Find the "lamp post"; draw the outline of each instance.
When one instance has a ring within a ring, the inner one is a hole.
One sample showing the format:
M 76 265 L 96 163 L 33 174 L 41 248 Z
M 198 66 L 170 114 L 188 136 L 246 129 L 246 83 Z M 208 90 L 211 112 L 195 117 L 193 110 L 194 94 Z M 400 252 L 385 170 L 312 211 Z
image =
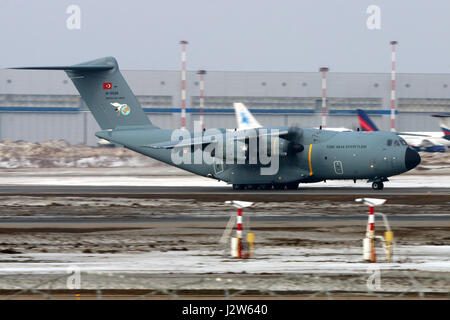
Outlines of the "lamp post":
M 199 102 L 200 106 L 200 121 L 201 129 L 203 132 L 204 126 L 204 82 L 204 77 L 206 73 L 206 71 L 204 70 L 200 70 L 196 73 L 199 74 L 200 80 L 199 84 L 200 90 Z
M 393 132 L 397 131 L 396 130 L 395 118 L 396 112 L 396 87 L 395 83 L 396 79 L 396 45 L 399 43 L 396 41 L 391 41 L 390 43 L 392 47 L 391 60 L 391 126 L 390 130 Z
M 182 67 L 181 70 L 181 129 L 185 129 L 186 127 L 186 45 L 189 43 L 183 39 L 182 41 L 180 41 L 182 51 L 181 56 Z
M 326 67 L 322 67 L 318 70 L 321 72 L 322 72 L 322 115 L 321 128 L 324 129 L 325 129 L 326 125 L 326 118 L 327 114 L 326 103 L 326 75 L 329 70 L 330 69 Z

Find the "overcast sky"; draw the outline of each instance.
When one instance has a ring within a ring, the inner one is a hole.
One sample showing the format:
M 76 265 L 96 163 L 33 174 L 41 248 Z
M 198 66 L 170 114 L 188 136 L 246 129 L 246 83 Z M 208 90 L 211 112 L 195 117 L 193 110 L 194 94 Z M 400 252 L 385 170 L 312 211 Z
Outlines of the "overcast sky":
M 158 1 L 82 0 L 41 0 L 37 1 L 17 0 L 0 0 L 0 67 L 28 65 L 57 65 L 72 64 L 104 56 L 116 56 L 122 69 L 141 69 L 178 70 L 180 66 L 180 40 L 190 41 L 187 50 L 187 69 L 192 70 L 277 71 L 317 71 L 320 66 L 327 66 L 334 72 L 390 72 L 390 39 L 399 41 L 397 52 L 398 72 L 450 73 L 450 0 L 313 0 L 273 1 L 261 0 L 162 0 Z M 80 29 L 68 29 L 67 21 L 71 15 L 65 12 L 72 3 L 81 9 Z M 366 23 L 370 15 L 366 11 L 371 4 L 380 7 L 380 29 L 369 30 Z

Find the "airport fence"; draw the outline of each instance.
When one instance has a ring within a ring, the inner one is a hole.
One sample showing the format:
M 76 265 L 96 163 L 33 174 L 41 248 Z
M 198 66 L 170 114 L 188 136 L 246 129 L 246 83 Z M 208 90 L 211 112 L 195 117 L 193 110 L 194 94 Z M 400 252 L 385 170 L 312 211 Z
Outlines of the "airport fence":
M 22 279 L 20 274 L 0 276 L 0 299 L 8 300 L 29 298 L 42 299 L 112 299 L 117 298 L 138 299 L 194 299 L 199 298 L 222 299 L 240 299 L 247 298 L 270 299 L 342 299 L 346 298 L 381 299 L 411 299 L 450 298 L 450 272 L 439 272 L 380 270 L 376 268 L 368 268 L 368 272 L 364 274 L 264 274 L 186 274 L 182 275 L 172 274 L 159 275 L 139 274 L 91 273 L 81 274 L 81 280 L 77 283 L 75 272 L 69 274 L 37 275 L 33 277 L 27 276 Z

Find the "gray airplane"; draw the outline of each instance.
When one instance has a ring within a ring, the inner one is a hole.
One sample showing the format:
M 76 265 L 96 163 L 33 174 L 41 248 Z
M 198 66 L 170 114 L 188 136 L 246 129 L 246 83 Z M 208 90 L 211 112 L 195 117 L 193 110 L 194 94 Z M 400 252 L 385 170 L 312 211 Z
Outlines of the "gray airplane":
M 389 132 L 340 132 L 316 129 L 304 129 L 296 127 L 281 127 L 259 128 L 248 130 L 232 130 L 220 129 L 195 132 L 161 129 L 152 124 L 121 74 L 116 60 L 112 56 L 70 66 L 24 67 L 16 69 L 53 70 L 64 70 L 72 81 L 94 116 L 101 129 L 96 136 L 158 160 L 199 175 L 223 181 L 233 185 L 233 189 L 297 189 L 300 183 L 310 183 L 336 179 L 365 180 L 372 183 L 372 189 L 383 190 L 383 182 L 388 181 L 388 177 L 411 170 L 420 163 L 421 157 L 401 137 Z M 263 155 L 270 158 L 270 163 L 262 161 Z M 256 147 L 256 155 L 249 152 Z M 204 158 L 211 161 L 195 161 Z

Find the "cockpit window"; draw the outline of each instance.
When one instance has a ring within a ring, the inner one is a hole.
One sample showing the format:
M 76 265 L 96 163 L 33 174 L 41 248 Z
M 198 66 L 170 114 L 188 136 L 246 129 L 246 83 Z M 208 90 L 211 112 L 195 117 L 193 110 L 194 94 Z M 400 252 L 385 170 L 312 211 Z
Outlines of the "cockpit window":
M 407 143 L 404 139 L 400 138 L 400 143 L 403 145 L 409 145 Z
M 395 146 L 400 146 L 400 142 L 397 140 L 395 140 L 394 143 Z
M 387 146 L 391 146 L 392 145 L 392 141 L 393 140 L 389 139 L 387 141 Z

